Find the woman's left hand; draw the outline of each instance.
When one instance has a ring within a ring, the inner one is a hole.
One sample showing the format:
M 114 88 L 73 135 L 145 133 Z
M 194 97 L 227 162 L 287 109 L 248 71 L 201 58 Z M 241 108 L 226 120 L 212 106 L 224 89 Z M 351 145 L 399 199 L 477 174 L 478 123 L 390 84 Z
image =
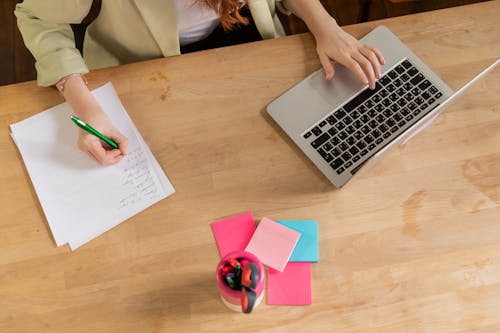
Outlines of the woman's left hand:
M 331 80 L 334 75 L 334 68 L 333 63 L 338 62 L 351 70 L 363 84 L 368 84 L 371 89 L 375 89 L 375 81 L 381 77 L 380 66 L 384 64 L 384 58 L 380 51 L 373 47 L 362 43 L 344 31 L 336 22 L 332 17 L 331 20 L 324 21 L 314 34 L 316 41 L 316 49 L 321 63 L 325 71 L 327 80 Z

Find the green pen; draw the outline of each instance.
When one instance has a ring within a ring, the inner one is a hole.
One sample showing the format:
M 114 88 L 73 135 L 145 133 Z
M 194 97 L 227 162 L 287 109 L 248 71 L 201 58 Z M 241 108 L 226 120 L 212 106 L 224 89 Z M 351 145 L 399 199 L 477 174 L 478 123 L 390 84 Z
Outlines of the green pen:
M 94 135 L 102 140 L 115 149 L 118 149 L 118 144 L 111 139 L 105 136 L 88 124 L 84 122 L 77 117 L 75 116 L 71 116 L 72 121 L 78 126 L 82 129 Z

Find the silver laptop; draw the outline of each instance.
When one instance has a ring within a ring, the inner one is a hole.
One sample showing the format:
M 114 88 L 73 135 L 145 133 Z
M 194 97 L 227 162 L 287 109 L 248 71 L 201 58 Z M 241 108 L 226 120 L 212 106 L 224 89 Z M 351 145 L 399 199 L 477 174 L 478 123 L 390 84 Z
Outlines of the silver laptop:
M 293 87 L 268 105 L 267 111 L 270 115 L 329 180 L 335 187 L 341 187 L 351 179 L 367 161 L 387 150 L 387 148 L 419 127 L 428 120 L 435 117 L 444 104 L 460 93 L 497 64 L 498 60 L 460 90 L 455 93 L 427 66 L 386 27 L 379 26 L 361 39 L 362 42 L 376 47 L 384 54 L 385 62 L 381 69 L 382 77 L 377 81 L 376 88 L 372 90 L 361 84 L 357 78 L 344 66 L 336 66 L 334 79 L 326 82 L 324 70 L 318 70 Z

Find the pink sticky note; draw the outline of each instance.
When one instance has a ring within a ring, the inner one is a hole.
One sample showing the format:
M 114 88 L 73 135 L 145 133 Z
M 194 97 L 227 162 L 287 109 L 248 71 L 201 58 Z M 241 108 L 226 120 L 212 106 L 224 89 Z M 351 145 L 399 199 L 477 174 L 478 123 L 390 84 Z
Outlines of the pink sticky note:
M 273 305 L 307 305 L 311 304 L 311 262 L 289 262 L 283 272 L 281 272 L 271 269 L 268 270 L 267 294 L 268 300 L 268 304 Z
M 272 268 L 281 272 L 285 267 L 295 247 L 300 236 L 300 233 L 265 217 L 261 221 L 246 248 L 246 251 L 250 252 L 257 256 L 264 264 Z
M 255 231 L 256 227 L 251 213 L 245 213 L 212 223 L 211 225 L 221 257 L 223 257 L 227 254 L 233 251 L 240 251 L 244 250 Z

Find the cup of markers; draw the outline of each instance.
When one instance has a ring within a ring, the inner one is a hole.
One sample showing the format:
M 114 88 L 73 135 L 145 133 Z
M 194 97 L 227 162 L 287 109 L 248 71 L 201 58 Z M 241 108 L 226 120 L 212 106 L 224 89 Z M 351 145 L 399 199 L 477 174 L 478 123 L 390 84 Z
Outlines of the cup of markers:
M 264 269 L 263 265 L 257 257 L 251 253 L 244 251 L 234 251 L 223 257 L 219 263 L 216 270 L 216 279 L 220 295 L 223 302 L 227 307 L 234 311 L 246 313 L 250 313 L 263 299 L 264 281 Z

